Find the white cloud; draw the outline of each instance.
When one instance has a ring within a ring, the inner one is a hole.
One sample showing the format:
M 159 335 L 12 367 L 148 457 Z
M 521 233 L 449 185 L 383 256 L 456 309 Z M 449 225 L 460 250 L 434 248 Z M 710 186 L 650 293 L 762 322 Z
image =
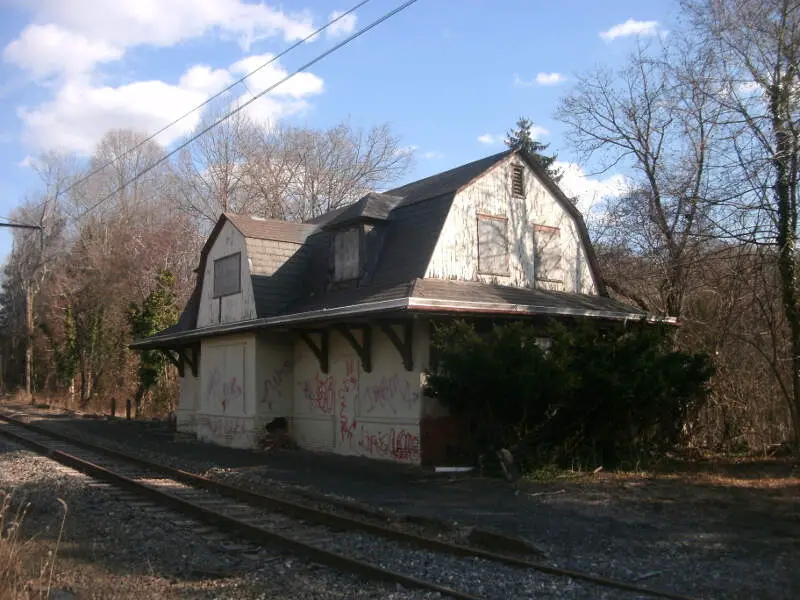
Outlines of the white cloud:
M 549 73 L 539 72 L 536 77 L 536 82 L 541 85 L 555 85 L 564 82 L 567 78 L 562 74 L 554 72 Z
M 241 74 L 268 60 L 271 55 L 257 55 L 237 61 L 228 69 L 213 69 L 204 65 L 193 66 L 182 75 L 176 85 L 157 80 L 139 81 L 115 87 L 98 85 L 79 80 L 68 82 L 60 87 L 52 99 L 31 110 L 21 108 L 18 113 L 24 124 L 23 140 L 37 150 L 54 150 L 87 154 L 92 152 L 97 142 L 109 129 L 124 128 L 147 132 L 156 131 L 203 102 L 230 82 L 234 75 Z M 320 78 L 310 73 L 296 75 L 269 95 L 258 99 L 244 110 L 254 119 L 267 122 L 308 109 L 307 97 L 321 93 L 324 84 Z M 272 63 L 248 80 L 249 92 L 235 101 L 244 102 L 286 76 L 287 72 L 277 63 Z M 161 134 L 156 140 L 166 145 L 193 131 L 202 115 L 197 111 Z
M 300 72 L 287 81 L 279 85 L 271 94 L 275 96 L 288 96 L 294 98 L 300 98 L 310 95 L 315 95 L 323 92 L 323 80 L 314 74 L 306 72 Z M 288 72 L 277 63 L 273 62 L 248 78 L 246 84 L 249 90 L 255 93 L 265 90 L 287 76 Z M 271 54 L 249 56 L 234 63 L 230 68 L 231 72 L 241 76 L 257 68 L 273 58 Z
M 547 73 L 543 72 L 539 72 L 534 79 L 530 80 L 522 79 L 518 74 L 514 73 L 514 84 L 521 87 L 532 87 L 536 85 L 545 85 L 543 86 L 556 85 L 567 80 L 563 74 L 555 72 Z
M 353 13 L 352 13 L 345 16 L 329 27 L 326 31 L 327 35 L 332 38 L 340 37 L 344 37 L 351 34 L 355 30 L 357 22 L 357 16 Z M 328 20 L 331 21 L 342 15 L 344 11 L 333 11 L 330 15 Z
M 492 134 L 487 133 L 480 135 L 477 139 L 477 141 L 483 144 L 490 145 L 495 145 L 501 143 L 503 139 L 501 136 L 492 135 Z
M 444 158 L 444 153 L 437 151 L 427 151 L 422 154 L 422 159 L 433 160 Z
M 658 21 L 639 21 L 632 19 L 627 19 L 624 23 L 616 24 L 606 31 L 599 33 L 600 37 L 607 42 L 611 42 L 618 38 L 638 35 L 645 36 L 649 36 L 656 35 L 658 31 Z
M 587 176 L 580 165 L 570 162 L 556 161 L 553 166 L 562 171 L 563 175 L 559 185 L 566 195 L 570 197 L 578 197 L 578 207 L 584 215 L 588 215 L 601 201 L 607 198 L 619 196 L 624 193 L 630 184 L 628 179 L 620 174 L 611 175 L 602 179 L 592 178 Z
M 21 162 L 16 163 L 18 167 L 23 168 L 27 168 L 33 166 L 34 162 L 33 156 L 27 155 L 26 154 L 25 158 L 20 161 Z
M 53 24 L 41 25 L 34 24 L 25 28 L 19 38 L 9 43 L 3 51 L 3 59 L 26 70 L 37 79 L 59 74 L 75 75 L 89 71 L 98 63 L 116 60 L 122 57 L 123 51 L 119 48 L 102 41 L 94 41 Z
M 90 72 L 97 64 L 121 58 L 126 50 L 138 46 L 167 47 L 214 32 L 224 37 L 233 38 L 246 50 L 256 41 L 270 37 L 281 37 L 288 42 L 302 39 L 313 31 L 310 14 L 304 13 L 291 15 L 262 3 L 253 4 L 238 0 L 171 0 L 166 8 L 156 0 L 116 0 L 104 3 L 100 10 L 94 0 L 30 0 L 27 6 L 34 14 L 33 22 L 24 29 L 18 38 L 6 45 L 3 58 L 38 77 L 62 73 Z

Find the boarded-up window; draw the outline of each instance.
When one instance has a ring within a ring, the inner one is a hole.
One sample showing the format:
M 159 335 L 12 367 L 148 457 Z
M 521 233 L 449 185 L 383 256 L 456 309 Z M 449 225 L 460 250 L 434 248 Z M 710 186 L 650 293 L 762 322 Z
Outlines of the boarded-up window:
M 215 260 L 214 264 L 213 286 L 214 298 L 236 294 L 241 292 L 241 253 L 236 253 Z
M 525 197 L 524 168 L 519 165 L 513 165 L 512 167 L 511 188 L 513 197 Z
M 360 269 L 359 255 L 360 239 L 360 232 L 356 228 L 337 232 L 334 239 L 334 277 L 335 281 L 346 281 L 358 278 Z
M 507 221 L 505 217 L 499 217 L 483 215 L 478 215 L 478 271 L 483 274 L 500 275 L 509 275 L 509 268 L 507 226 Z
M 538 281 L 563 282 L 562 257 L 559 228 L 542 225 L 533 225 L 534 243 L 534 262 L 535 276 Z

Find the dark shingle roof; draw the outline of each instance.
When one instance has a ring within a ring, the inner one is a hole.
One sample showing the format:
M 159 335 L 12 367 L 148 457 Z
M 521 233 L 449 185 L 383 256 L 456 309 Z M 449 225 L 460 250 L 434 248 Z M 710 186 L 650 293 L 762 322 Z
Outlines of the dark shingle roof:
M 388 218 L 392 210 L 402 199 L 401 197 L 375 192 L 371 192 L 363 197 L 358 201 L 339 210 L 329 219 L 325 220 L 323 228 L 333 228 L 342 226 L 359 221 L 382 221 Z
M 203 271 L 208 252 L 225 221 L 229 220 L 245 237 L 290 242 L 304 245 L 298 257 L 269 277 L 252 276 L 258 317 L 294 314 L 306 311 L 416 296 L 440 300 L 455 300 L 520 304 L 632 313 L 638 311 L 610 300 L 607 296 L 582 216 L 538 162 L 529 154 L 519 153 L 572 217 L 587 251 L 589 261 L 600 296 L 588 296 L 496 286 L 481 283 L 424 279 L 428 264 L 455 196 L 458 191 L 515 152 L 508 150 L 396 188 L 384 193 L 369 193 L 354 204 L 336 209 L 305 223 L 294 223 L 225 213 L 215 227 L 201 254 L 199 273 Z M 366 275 L 356 285 L 334 290 L 330 285 L 332 229 L 360 219 L 371 221 L 377 225 L 367 236 L 367 255 L 370 259 Z M 179 321 L 170 331 L 181 331 L 196 328 L 197 306 L 201 283 L 199 276 L 196 288 Z
M 224 213 L 224 217 L 228 220 L 247 238 L 271 240 L 302 244 L 308 236 L 316 230 L 317 226 L 312 224 L 292 222 L 273 219 L 263 219 L 250 216 L 231 213 Z

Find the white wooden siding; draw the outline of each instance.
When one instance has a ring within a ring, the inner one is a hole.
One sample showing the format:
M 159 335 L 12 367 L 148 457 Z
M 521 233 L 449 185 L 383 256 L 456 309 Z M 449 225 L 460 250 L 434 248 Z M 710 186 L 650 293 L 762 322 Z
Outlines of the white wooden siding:
M 219 233 L 217 238 L 208 255 L 203 276 L 203 285 L 198 314 L 198 327 L 204 327 L 221 323 L 230 323 L 257 318 L 253 291 L 251 282 L 247 249 L 244 236 L 230 222 L 226 222 Z M 241 253 L 240 267 L 241 271 L 241 292 L 236 294 L 218 298 L 214 298 L 214 260 L 231 255 L 237 252 Z
M 214 338 L 203 341 L 201 349 L 203 364 L 201 371 L 199 400 L 196 421 L 196 431 L 198 439 L 228 446 L 245 448 L 253 446 L 255 439 L 255 362 L 256 346 L 254 334 Z
M 428 324 L 416 323 L 414 329 L 413 355 L 414 369 L 406 372 L 399 354 L 388 338 L 377 329 L 373 331 L 372 350 L 372 372 L 364 372 L 359 358 L 344 338 L 335 333 L 331 334 L 329 353 L 329 370 L 327 374 L 321 372 L 316 358 L 301 339 L 295 342 L 295 377 L 293 429 L 295 439 L 300 447 L 416 464 L 420 462 L 420 443 L 421 389 L 424 368 L 428 365 Z
M 518 287 L 534 287 L 536 283 L 533 225 L 541 225 L 560 228 L 559 245 L 562 257 L 561 268 L 563 279 L 560 289 L 588 294 L 597 294 L 597 288 L 588 265 L 585 249 L 582 245 L 573 219 L 540 181 L 529 167 L 516 157 L 512 156 L 490 170 L 459 193 L 455 198 L 426 271 L 425 277 L 479 281 Z M 477 222 L 479 214 L 506 216 L 509 247 L 509 270 L 506 276 L 479 273 L 478 263 Z M 511 192 L 511 169 L 514 164 L 524 166 L 525 198 L 513 198 Z

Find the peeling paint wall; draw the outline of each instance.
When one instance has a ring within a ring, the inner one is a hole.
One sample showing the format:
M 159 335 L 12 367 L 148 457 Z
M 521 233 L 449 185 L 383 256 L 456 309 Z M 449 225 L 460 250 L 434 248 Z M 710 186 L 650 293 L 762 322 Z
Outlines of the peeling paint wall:
M 294 347 L 295 370 L 293 423 L 295 440 L 301 447 L 415 464 L 420 462 L 420 440 L 421 388 L 424 370 L 428 363 L 429 325 L 416 321 L 413 332 L 413 371 L 406 371 L 398 352 L 383 332 L 373 327 L 372 352 L 372 372 L 364 372 L 357 354 L 345 339 L 337 333 L 331 333 L 329 353 L 329 373 L 322 373 L 315 356 L 302 340 L 296 340 Z M 354 330 L 354 334 L 360 341 L 360 333 Z
M 249 335 L 228 336 L 204 340 L 201 347 L 202 363 L 196 420 L 196 431 L 198 439 L 226 446 L 245 448 L 252 447 L 255 442 L 256 392 L 255 386 L 256 340 L 254 333 Z
M 256 309 L 250 274 L 247 248 L 244 237 L 230 222 L 226 222 L 209 252 L 203 276 L 203 286 L 198 314 L 198 327 L 204 327 L 217 324 L 238 322 L 257 318 Z M 214 299 L 214 261 L 237 252 L 241 252 L 240 268 L 241 272 L 241 293 Z
M 579 237 L 576 225 L 572 218 L 523 161 L 513 156 L 489 171 L 456 196 L 424 277 L 475 281 L 520 287 L 535 287 L 597 295 L 597 287 L 592 277 L 585 251 Z M 509 250 L 509 266 L 507 275 L 489 275 L 478 273 L 478 214 L 506 218 Z M 561 283 L 537 281 L 534 265 L 534 224 L 560 228 L 559 242 L 562 259 L 561 266 L 563 277 Z M 516 198 L 511 196 L 511 168 L 514 163 L 525 168 L 525 198 Z

